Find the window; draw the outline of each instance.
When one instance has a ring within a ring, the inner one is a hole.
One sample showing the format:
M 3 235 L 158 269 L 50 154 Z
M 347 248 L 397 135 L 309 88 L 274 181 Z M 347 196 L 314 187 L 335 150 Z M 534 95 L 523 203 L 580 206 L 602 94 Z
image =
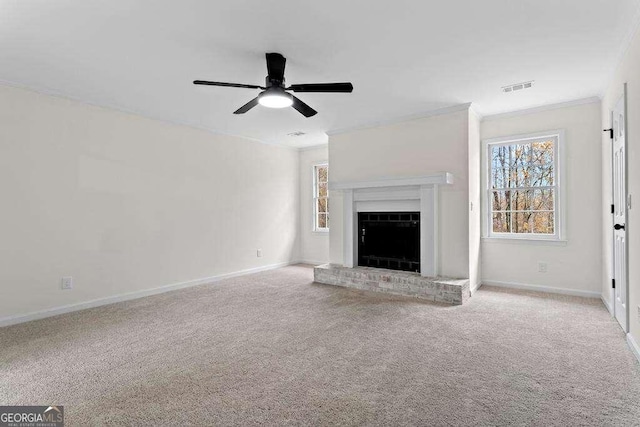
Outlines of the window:
M 562 235 L 561 230 L 560 199 L 561 195 L 559 159 L 562 131 L 557 131 L 541 134 L 510 138 L 503 138 L 486 141 L 487 171 L 487 189 L 486 200 L 488 237 L 559 240 Z
M 322 164 L 313 166 L 314 180 L 313 178 L 314 188 L 313 192 L 314 198 L 314 231 L 329 231 L 329 205 L 328 182 L 328 164 Z

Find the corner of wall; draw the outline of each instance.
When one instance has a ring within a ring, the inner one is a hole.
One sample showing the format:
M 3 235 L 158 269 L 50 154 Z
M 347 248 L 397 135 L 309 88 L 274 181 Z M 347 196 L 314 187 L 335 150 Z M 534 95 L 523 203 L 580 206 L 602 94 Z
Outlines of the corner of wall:
M 471 287 L 474 290 L 480 286 L 481 268 L 481 182 L 481 152 L 480 129 L 480 117 L 471 106 L 469 112 L 468 160 L 469 173 L 469 276 Z

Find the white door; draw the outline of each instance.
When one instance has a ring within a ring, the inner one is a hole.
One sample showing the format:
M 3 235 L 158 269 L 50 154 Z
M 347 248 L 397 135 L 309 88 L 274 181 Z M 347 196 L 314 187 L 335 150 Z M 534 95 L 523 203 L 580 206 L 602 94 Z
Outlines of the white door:
M 613 179 L 613 213 L 614 241 L 613 245 L 614 257 L 614 310 L 616 318 L 625 332 L 627 332 L 627 250 L 626 227 L 626 160 L 625 156 L 626 134 L 626 124 L 625 103 L 623 96 L 617 104 L 613 112 L 613 163 L 612 167 Z

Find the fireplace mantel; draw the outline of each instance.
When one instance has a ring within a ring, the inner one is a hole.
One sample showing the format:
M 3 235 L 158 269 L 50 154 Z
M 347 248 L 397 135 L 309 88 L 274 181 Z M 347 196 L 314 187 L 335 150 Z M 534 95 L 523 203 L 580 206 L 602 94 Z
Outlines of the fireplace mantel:
M 329 182 L 330 191 L 335 191 L 343 194 L 343 230 L 344 234 L 343 241 L 343 267 L 352 268 L 357 265 L 357 216 L 358 212 L 377 210 L 403 211 L 412 210 L 419 210 L 421 214 L 420 242 L 421 275 L 427 277 L 434 277 L 438 275 L 438 202 L 439 186 L 452 184 L 454 176 L 446 171 L 433 174 L 413 177 L 391 178 L 382 178 L 365 181 L 343 182 Z
M 446 172 L 440 172 L 435 174 L 413 177 L 391 178 L 382 178 L 366 181 L 340 182 L 330 182 L 329 185 L 330 190 L 349 190 L 369 188 L 379 188 L 405 186 L 418 186 L 429 185 L 427 186 L 453 184 L 453 174 Z

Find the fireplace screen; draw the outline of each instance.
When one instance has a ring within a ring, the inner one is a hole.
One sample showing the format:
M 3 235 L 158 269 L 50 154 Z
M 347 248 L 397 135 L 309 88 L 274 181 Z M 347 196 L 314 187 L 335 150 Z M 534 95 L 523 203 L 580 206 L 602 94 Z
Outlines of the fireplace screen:
M 419 272 L 420 268 L 420 212 L 359 212 L 358 217 L 358 265 L 362 266 Z

